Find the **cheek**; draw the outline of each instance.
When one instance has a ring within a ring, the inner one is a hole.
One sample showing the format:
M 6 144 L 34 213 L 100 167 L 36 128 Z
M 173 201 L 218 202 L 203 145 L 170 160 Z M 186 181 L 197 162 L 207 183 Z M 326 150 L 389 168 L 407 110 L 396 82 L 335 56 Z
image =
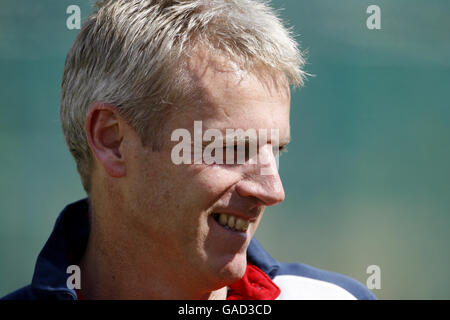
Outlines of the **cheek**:
M 238 170 L 234 170 L 229 167 L 222 165 L 193 165 L 191 169 L 192 175 L 192 183 L 189 192 L 198 192 L 201 198 L 208 202 L 207 205 L 210 206 L 212 205 L 211 201 L 217 200 L 230 188 L 240 180 L 241 174 Z

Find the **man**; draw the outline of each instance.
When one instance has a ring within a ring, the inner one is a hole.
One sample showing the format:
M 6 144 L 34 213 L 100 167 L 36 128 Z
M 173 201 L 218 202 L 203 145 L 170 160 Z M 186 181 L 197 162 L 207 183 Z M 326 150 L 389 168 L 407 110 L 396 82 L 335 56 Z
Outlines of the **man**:
M 301 86 L 304 73 L 301 69 L 304 61 L 292 37 L 267 5 L 255 0 L 118 0 L 98 2 L 97 10 L 86 21 L 67 57 L 62 84 L 61 119 L 67 143 L 75 159 L 88 199 L 69 205 L 61 214 L 50 238 L 38 258 L 32 284 L 5 297 L 12 299 L 373 299 L 371 292 L 351 278 L 304 265 L 281 263 L 275 260 L 252 238 L 262 217 L 265 208 L 282 202 L 285 196 L 276 165 L 277 150 L 283 149 L 290 139 L 289 118 L 290 99 L 289 84 Z M 71 288 L 67 268 L 72 265 L 80 266 L 80 288 Z M 199 123 L 205 134 L 200 133 L 201 145 L 185 141 L 175 134 L 180 131 L 194 137 L 200 136 L 194 126 Z M 243 139 L 239 133 L 229 140 L 229 129 L 259 133 Z M 181 164 L 175 160 L 179 143 L 183 143 Z M 246 151 L 244 161 L 227 161 L 239 158 L 242 145 Z M 214 147 L 207 153 L 208 143 L 215 141 Z

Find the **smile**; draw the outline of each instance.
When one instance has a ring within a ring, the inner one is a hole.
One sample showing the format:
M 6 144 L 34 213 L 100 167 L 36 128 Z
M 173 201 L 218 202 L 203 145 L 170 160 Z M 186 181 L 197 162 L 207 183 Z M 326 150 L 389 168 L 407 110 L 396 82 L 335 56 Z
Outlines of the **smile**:
M 213 213 L 213 218 L 221 225 L 226 229 L 238 232 L 246 232 L 249 226 L 250 221 L 231 215 L 230 215 L 223 213 Z

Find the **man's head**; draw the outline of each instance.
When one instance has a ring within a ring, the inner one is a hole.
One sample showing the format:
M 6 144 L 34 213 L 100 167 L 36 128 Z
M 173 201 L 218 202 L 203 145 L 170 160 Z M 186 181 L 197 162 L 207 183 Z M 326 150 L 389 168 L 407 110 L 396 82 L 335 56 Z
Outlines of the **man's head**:
M 247 246 L 258 225 L 265 207 L 279 203 L 284 199 L 284 192 L 275 163 L 275 156 L 270 138 L 258 147 L 258 156 L 266 163 L 222 164 L 174 164 L 170 153 L 176 143 L 171 140 L 171 132 L 182 127 L 193 134 L 193 121 L 202 121 L 203 130 L 217 129 L 225 133 L 226 129 L 278 130 L 280 147 L 289 141 L 289 84 L 301 85 L 304 72 L 300 69 L 304 62 L 294 40 L 266 4 L 251 0 L 189 0 L 183 1 L 119 0 L 101 2 L 96 12 L 85 23 L 67 57 L 62 87 L 61 117 L 65 136 L 70 149 L 75 158 L 84 186 L 94 205 L 109 209 L 95 217 L 103 229 L 127 235 L 124 246 L 134 250 L 132 255 L 151 253 L 154 262 L 147 261 L 149 267 L 158 269 L 162 277 L 171 277 L 179 284 L 183 279 L 186 287 L 195 285 L 209 291 L 220 288 L 240 278 L 245 270 Z M 246 232 L 227 230 L 219 221 L 231 224 L 241 218 L 248 227 Z M 270 174 L 260 174 L 263 165 Z M 179 272 L 174 274 L 173 269 L 179 267 Z

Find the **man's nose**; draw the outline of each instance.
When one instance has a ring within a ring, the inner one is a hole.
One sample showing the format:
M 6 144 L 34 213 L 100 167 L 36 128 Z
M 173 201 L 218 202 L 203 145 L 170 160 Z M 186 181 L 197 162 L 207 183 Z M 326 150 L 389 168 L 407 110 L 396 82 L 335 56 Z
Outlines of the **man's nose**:
M 268 144 L 260 148 L 256 163 L 250 163 L 245 165 L 245 178 L 236 185 L 236 190 L 241 197 L 252 197 L 258 199 L 261 203 L 261 205 L 272 206 L 281 203 L 285 198 L 284 189 L 279 174 L 276 161 L 276 157 L 273 152 L 271 144 Z

